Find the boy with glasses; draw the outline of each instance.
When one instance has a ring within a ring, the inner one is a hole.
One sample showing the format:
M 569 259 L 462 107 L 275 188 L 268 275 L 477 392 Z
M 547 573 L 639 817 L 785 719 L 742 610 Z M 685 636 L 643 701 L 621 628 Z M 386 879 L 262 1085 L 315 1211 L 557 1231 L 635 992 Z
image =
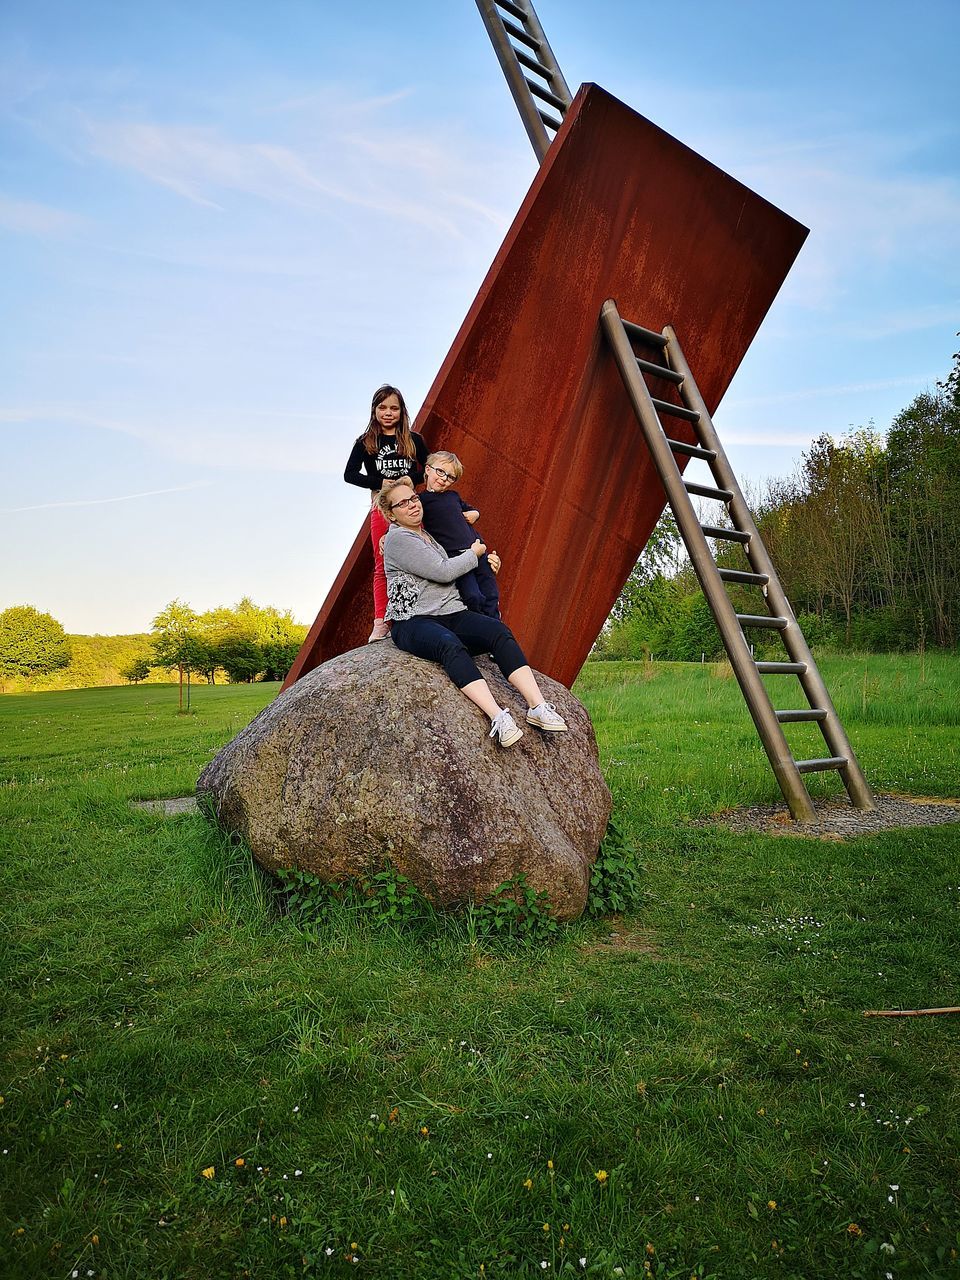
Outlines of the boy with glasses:
M 437 451 L 428 456 L 425 467 L 426 490 L 420 495 L 423 511 L 423 527 L 451 557 L 467 550 L 479 535 L 473 527 L 479 519 L 479 512 L 463 500 L 453 486 L 462 476 L 463 468 L 458 456 L 448 451 Z M 499 594 L 495 576 L 486 553 L 479 558 L 477 568 L 466 573 L 456 580 L 456 586 L 463 601 L 469 610 L 495 618 L 500 618 Z

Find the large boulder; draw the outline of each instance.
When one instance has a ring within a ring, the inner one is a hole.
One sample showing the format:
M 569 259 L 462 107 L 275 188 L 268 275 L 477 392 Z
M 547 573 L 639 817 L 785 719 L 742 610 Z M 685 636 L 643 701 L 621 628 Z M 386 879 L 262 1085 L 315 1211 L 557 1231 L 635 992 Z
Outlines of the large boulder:
M 591 868 L 611 810 L 611 796 L 600 771 L 594 732 L 585 708 L 566 688 L 538 674 L 541 690 L 568 721 L 568 734 L 546 734 L 528 725 L 518 744 L 505 750 L 488 737 L 488 719 L 456 689 L 439 666 L 404 654 L 387 641 L 350 651 L 321 665 L 282 694 L 212 760 L 198 780 L 198 797 L 209 797 L 220 825 L 244 838 L 259 863 L 267 869 L 299 868 L 331 882 L 368 875 L 388 860 L 438 905 L 448 907 L 488 897 L 501 883 L 523 874 L 532 887 L 546 892 L 558 919 L 574 919 L 585 907 Z M 525 703 L 487 658 L 478 661 L 499 702 L 524 725 Z

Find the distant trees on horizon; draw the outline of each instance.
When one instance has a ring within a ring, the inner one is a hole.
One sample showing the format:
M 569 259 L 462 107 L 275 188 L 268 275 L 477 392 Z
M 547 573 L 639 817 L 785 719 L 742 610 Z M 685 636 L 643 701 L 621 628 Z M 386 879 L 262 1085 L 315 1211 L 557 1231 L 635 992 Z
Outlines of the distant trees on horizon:
M 213 684 L 218 678 L 235 682 L 283 679 L 298 652 L 308 628 L 296 622 L 289 611 L 255 604 L 248 596 L 234 605 L 217 607 L 199 615 L 180 600 L 173 601 L 155 617 L 151 633 L 122 636 L 67 636 L 61 624 L 50 615 L 25 604 L 0 612 L 0 692 L 79 688 L 143 682 L 164 683 L 181 670 Z
M 949 650 L 960 644 L 960 353 L 956 353 L 952 371 L 933 392 L 920 394 L 894 420 L 885 436 L 872 426 L 853 431 L 839 441 L 825 434 L 814 440 L 791 478 L 768 481 L 759 495 L 748 495 L 754 516 L 808 642 L 836 650 L 902 651 L 933 646 Z M 594 650 L 597 657 L 641 657 L 645 653 L 678 661 L 720 657 L 723 647 L 670 515 L 667 511 L 629 579 Z M 749 568 L 740 548 L 720 550 L 716 562 L 726 568 Z M 757 612 L 756 598 L 747 588 L 730 590 L 739 612 Z M 778 641 L 758 639 L 758 649 L 775 654 Z

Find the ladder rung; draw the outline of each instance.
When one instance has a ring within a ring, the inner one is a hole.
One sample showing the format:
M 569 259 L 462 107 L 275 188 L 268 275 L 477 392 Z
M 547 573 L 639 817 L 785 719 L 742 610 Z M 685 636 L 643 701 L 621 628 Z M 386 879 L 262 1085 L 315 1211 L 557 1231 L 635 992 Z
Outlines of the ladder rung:
M 780 616 L 766 615 L 736 614 L 737 621 L 744 627 L 763 629 L 784 630 L 789 624 L 789 619 Z
M 716 452 L 699 446 L 667 438 L 667 443 L 673 453 L 679 453 L 686 456 L 713 462 L 717 456 Z
M 543 111 L 538 109 L 537 113 L 543 123 L 548 127 L 552 129 L 556 132 L 560 129 L 562 122 L 549 115 Z
M 696 423 L 700 421 L 700 415 L 697 411 L 693 410 L 651 397 L 652 402 L 655 408 L 661 413 L 688 421 Z
M 844 768 L 849 762 L 846 757 L 831 757 L 819 759 L 813 759 L 795 762 L 797 770 L 801 773 L 807 773 L 825 771 Z
M 526 22 L 528 18 L 527 12 L 512 0 L 495 0 L 495 3 L 504 10 L 522 21 Z
M 718 572 L 723 581 L 734 582 L 764 587 L 770 582 L 768 575 L 726 568 L 719 568 Z
M 728 502 L 734 497 L 733 492 L 729 490 L 717 488 L 685 480 L 684 485 L 686 489 L 689 493 L 708 498 Z
M 514 53 L 518 62 L 529 70 L 539 75 L 548 81 L 552 83 L 556 73 L 536 59 L 529 56 L 521 50 L 515 48 Z
M 707 525 L 701 525 L 701 529 L 706 537 L 732 541 L 744 544 L 749 543 L 751 535 L 735 529 L 727 529 L 715 526 Z
M 641 371 L 661 378 L 678 386 L 682 383 L 684 379 L 683 375 L 663 366 L 638 358 L 637 359 L 637 365 Z
M 756 664 L 759 674 L 793 674 L 800 675 L 806 673 L 807 667 L 805 663 L 799 663 L 772 661 L 758 661 Z
M 808 708 L 793 710 L 777 710 L 775 714 L 780 723 L 789 723 L 815 721 L 824 721 L 828 714 L 827 710 L 822 708 Z
M 525 81 L 531 93 L 563 113 L 566 109 L 567 104 L 560 98 L 545 88 L 525 77 Z
M 668 339 L 662 334 L 648 329 L 634 323 L 621 319 L 621 323 L 628 336 L 638 341 L 665 349 Z
M 540 50 L 540 42 L 529 34 L 526 30 L 505 19 L 501 19 L 504 28 L 508 34 L 525 44 L 536 52 Z

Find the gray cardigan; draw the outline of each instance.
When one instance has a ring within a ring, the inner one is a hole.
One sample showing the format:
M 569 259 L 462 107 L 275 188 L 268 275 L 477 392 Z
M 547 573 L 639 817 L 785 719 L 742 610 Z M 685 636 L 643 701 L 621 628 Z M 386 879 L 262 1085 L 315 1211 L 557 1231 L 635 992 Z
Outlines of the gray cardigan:
M 466 608 L 454 584 L 457 578 L 477 567 L 478 560 L 473 551 L 469 549 L 451 557 L 432 537 L 422 538 L 414 531 L 391 525 L 384 539 L 383 557 L 388 589 L 388 606 L 384 618 L 393 621 L 405 620 L 415 616 L 436 616 L 458 612 Z

